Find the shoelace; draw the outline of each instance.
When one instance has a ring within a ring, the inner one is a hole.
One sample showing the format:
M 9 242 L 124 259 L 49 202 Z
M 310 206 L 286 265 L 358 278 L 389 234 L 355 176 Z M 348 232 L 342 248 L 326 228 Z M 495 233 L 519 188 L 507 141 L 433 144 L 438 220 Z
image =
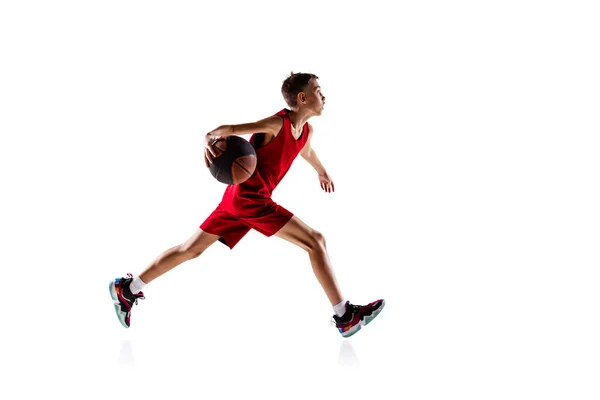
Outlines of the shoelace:
M 143 292 L 139 292 L 138 294 L 134 294 L 132 293 L 133 298 L 132 300 L 137 306 L 139 298 L 140 299 L 145 299 Z

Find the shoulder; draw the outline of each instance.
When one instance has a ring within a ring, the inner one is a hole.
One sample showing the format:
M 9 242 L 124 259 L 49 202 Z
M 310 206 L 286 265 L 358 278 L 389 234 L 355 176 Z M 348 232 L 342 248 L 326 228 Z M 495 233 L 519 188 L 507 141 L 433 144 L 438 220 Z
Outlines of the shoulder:
M 265 133 L 277 134 L 281 129 L 283 125 L 283 117 L 278 115 L 273 115 L 268 117 L 261 120 L 257 121 L 257 125 L 262 129 L 259 130 Z

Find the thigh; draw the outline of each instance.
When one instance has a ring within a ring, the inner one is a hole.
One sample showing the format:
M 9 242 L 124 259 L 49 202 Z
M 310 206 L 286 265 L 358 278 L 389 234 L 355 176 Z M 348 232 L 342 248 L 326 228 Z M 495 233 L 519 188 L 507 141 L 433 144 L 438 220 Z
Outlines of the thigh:
M 312 228 L 306 224 L 296 216 L 294 216 L 274 235 L 295 244 L 307 250 L 313 249 L 320 243 L 325 241 L 321 233 Z
M 188 252 L 196 254 L 200 254 L 206 250 L 210 246 L 220 238 L 220 236 L 216 235 L 206 232 L 201 229 L 197 229 L 199 230 L 187 240 L 181 244 L 181 251 Z

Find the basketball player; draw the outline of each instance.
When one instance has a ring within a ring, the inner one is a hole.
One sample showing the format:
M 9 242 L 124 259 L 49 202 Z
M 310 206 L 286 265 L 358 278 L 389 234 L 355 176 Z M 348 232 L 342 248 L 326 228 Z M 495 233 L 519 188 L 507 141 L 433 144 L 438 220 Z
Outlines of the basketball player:
M 378 300 L 363 306 L 355 305 L 344 299 L 338 286 L 328 255 L 324 236 L 304 223 L 295 215 L 271 199 L 271 193 L 286 174 L 298 153 L 317 171 L 321 189 L 329 193 L 334 191 L 334 184 L 311 145 L 313 130 L 308 121 L 311 117 L 322 115 L 325 99 L 315 75 L 304 73 L 292 73 L 282 84 L 282 94 L 289 107 L 271 116 L 253 123 L 221 126 L 205 135 L 205 161 L 208 168 L 215 155 L 215 142 L 228 136 L 251 134 L 250 142 L 256 150 L 257 164 L 254 174 L 241 184 L 227 186 L 221 202 L 201 225 L 196 233 L 186 241 L 163 252 L 138 276 L 129 275 L 112 280 L 109 287 L 117 315 L 122 325 L 129 328 L 132 305 L 144 297 L 142 290 L 146 285 L 183 262 L 196 258 L 215 242 L 219 241 L 232 249 L 253 228 L 266 236 L 277 236 L 303 248 L 308 254 L 315 275 L 333 307 L 334 315 L 332 320 L 343 337 L 351 336 L 376 317 L 385 305 L 385 300 Z

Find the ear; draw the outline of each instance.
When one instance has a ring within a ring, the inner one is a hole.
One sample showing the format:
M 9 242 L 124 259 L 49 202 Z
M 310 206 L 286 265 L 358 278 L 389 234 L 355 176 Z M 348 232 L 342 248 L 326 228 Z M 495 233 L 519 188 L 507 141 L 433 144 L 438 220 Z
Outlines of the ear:
M 302 102 L 306 101 L 306 96 L 304 92 L 299 92 L 297 98 L 298 102 Z

